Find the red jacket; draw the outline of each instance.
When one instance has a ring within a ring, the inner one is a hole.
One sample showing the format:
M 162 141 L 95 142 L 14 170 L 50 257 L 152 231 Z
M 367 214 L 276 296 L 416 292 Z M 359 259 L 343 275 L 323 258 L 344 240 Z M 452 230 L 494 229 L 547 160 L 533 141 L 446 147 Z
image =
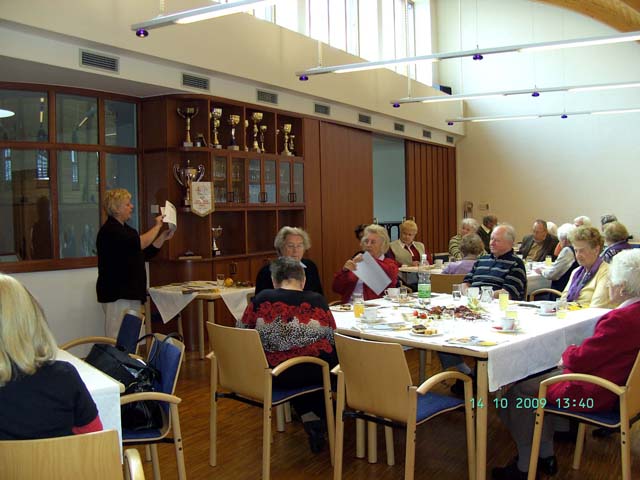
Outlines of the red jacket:
M 334 275 L 333 291 L 341 295 L 343 304 L 350 301 L 352 293 L 358 281 L 358 277 L 351 271 L 342 269 Z M 398 264 L 393 258 L 385 257 L 383 260 L 375 259 L 391 280 L 387 287 L 392 287 L 396 285 L 398 272 Z M 365 284 L 363 286 L 363 294 L 364 300 L 379 298 L 384 295 L 384 290 L 379 296 Z
M 636 302 L 624 307 L 615 309 L 602 316 L 596 325 L 592 336 L 586 339 L 578 346 L 569 346 L 562 355 L 564 373 L 583 373 L 602 377 L 618 385 L 625 385 L 640 348 L 640 302 Z M 555 402 L 560 400 L 561 406 L 568 405 L 570 410 L 581 411 L 604 411 L 613 409 L 618 404 L 618 396 L 600 387 L 582 382 L 562 382 L 549 387 L 546 398 L 555 406 L 559 405 Z M 593 399 L 592 407 L 587 399 Z M 576 401 L 575 407 L 572 400 Z

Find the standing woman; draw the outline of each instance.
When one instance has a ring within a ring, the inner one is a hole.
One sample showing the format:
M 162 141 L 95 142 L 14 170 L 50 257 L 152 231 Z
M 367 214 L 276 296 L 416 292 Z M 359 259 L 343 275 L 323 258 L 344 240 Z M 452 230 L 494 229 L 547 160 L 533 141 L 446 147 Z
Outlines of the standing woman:
M 0 274 L 0 406 L 0 440 L 19 440 L 58 437 L 100 431 L 102 427 L 96 406 L 76 369 L 70 363 L 55 360 L 58 348 L 48 327 L 41 307 L 20 282 L 8 275 Z
M 306 281 L 304 288 L 305 291 L 312 291 L 324 296 L 319 273 L 317 267 L 313 261 L 303 257 L 306 250 L 310 249 L 311 243 L 309 237 L 306 231 L 301 228 L 286 226 L 280 229 L 274 240 L 274 246 L 279 257 L 287 257 L 295 259 L 300 263 L 304 270 Z M 263 290 L 274 288 L 269 264 L 266 264 L 258 273 L 255 284 L 255 293 L 256 295 Z
M 161 233 L 163 215 L 155 217 L 155 226 L 142 235 L 125 223 L 130 219 L 134 208 L 131 202 L 131 195 L 125 188 L 106 191 L 103 206 L 109 216 L 98 232 L 97 239 L 98 264 L 97 297 L 105 312 L 105 331 L 107 336 L 116 338 L 125 311 L 131 309 L 139 311 L 146 300 L 147 283 L 145 262 L 157 254 L 164 242 L 173 236 L 173 232 L 167 229 Z

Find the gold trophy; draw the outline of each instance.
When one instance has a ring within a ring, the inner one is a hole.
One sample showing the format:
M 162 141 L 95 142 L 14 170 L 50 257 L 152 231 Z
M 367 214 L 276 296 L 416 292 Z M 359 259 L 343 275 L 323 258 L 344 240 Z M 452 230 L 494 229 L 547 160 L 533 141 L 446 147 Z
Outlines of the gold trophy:
M 186 120 L 186 138 L 182 145 L 185 147 L 193 147 L 193 142 L 192 142 L 190 133 L 191 127 L 191 119 L 195 117 L 198 114 L 199 110 L 197 107 L 189 107 L 181 108 L 177 108 L 177 112 L 179 116 Z
M 289 147 L 290 153 L 291 155 L 295 155 L 295 150 L 294 143 L 295 135 L 291 134 L 293 135 L 290 135 L 290 140 Z
M 239 150 L 240 147 L 237 145 L 235 135 L 235 127 L 239 124 L 240 120 L 240 115 L 229 115 L 228 123 L 231 127 L 231 138 L 229 146 L 227 148 L 230 150 Z
M 265 134 L 267 130 L 267 125 L 261 125 L 260 128 L 260 147 L 262 152 L 264 153 L 265 151 L 264 140 Z
M 190 166 L 190 162 L 188 159 L 186 167 L 181 167 L 177 164 L 173 164 L 173 171 L 175 179 L 182 187 L 186 189 L 186 195 L 184 198 L 184 206 L 188 208 L 191 204 L 191 195 L 190 191 L 192 182 L 198 182 L 203 178 L 205 171 L 205 167 L 201 164 L 196 168 Z
M 211 228 L 213 237 L 212 246 L 212 256 L 215 257 L 221 255 L 221 252 L 217 245 L 216 240 L 217 239 L 221 237 L 223 230 L 224 229 L 220 226 L 216 227 Z
M 259 147 L 258 140 L 259 124 L 263 117 L 263 113 L 259 112 L 252 112 L 251 118 L 254 124 L 253 127 L 253 142 L 252 151 L 261 152 L 260 145 Z
M 288 145 L 289 147 L 289 136 L 291 132 L 291 129 L 292 125 L 290 124 L 284 124 L 283 126 L 284 138 L 284 148 L 282 152 L 282 155 L 291 156 L 292 154 L 289 150 Z
M 220 119 L 222 115 L 222 108 L 213 108 L 210 113 L 210 117 L 213 121 L 213 148 L 221 150 L 222 146 L 219 142 L 218 135 L 218 129 L 220 126 Z
M 247 143 L 247 129 L 249 125 L 249 122 L 246 118 L 244 121 L 244 151 L 247 152 L 249 151 Z

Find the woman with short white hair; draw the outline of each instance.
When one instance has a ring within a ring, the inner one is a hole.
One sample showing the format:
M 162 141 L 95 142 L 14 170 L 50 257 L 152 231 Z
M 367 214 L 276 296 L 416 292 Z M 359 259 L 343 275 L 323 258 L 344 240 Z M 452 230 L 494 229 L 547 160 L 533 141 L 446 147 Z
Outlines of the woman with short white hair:
M 558 290 L 562 292 L 566 286 L 573 270 L 578 267 L 574 251 L 569 240 L 569 236 L 576 228 L 573 224 L 565 223 L 558 228 L 558 238 L 561 249 L 557 258 L 550 267 L 539 267 L 535 269 L 535 272 L 552 281 L 551 288 Z
M 471 218 L 466 218 L 462 220 L 460 225 L 460 229 L 458 233 L 450 239 L 449 244 L 449 253 L 454 261 L 462 260 L 464 256 L 460 249 L 460 244 L 463 236 L 472 233 L 478 233 L 479 223 L 475 219 Z

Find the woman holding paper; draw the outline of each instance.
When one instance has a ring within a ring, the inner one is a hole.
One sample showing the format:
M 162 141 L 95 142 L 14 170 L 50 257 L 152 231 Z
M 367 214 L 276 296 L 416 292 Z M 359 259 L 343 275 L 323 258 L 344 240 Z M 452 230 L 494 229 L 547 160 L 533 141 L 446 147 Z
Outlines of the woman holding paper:
M 142 235 L 125 223 L 130 219 L 134 208 L 131 202 L 131 195 L 125 188 L 106 191 L 103 201 L 103 206 L 108 216 L 98 233 L 96 242 L 98 255 L 98 278 L 96 287 L 97 297 L 105 312 L 105 331 L 107 336 L 116 338 L 125 311 L 131 309 L 139 311 L 146 300 L 146 289 L 147 285 L 145 261 L 155 256 L 166 240 L 173 236 L 173 231 L 168 229 L 160 232 L 163 222 L 163 215 L 155 217 L 155 225 Z
M 397 282 L 398 264 L 393 258 L 384 257 L 389 248 L 390 239 L 385 228 L 378 225 L 373 224 L 366 227 L 364 233 L 361 244 L 364 250 L 364 254 L 358 254 L 354 257 L 347 260 L 340 271 L 335 274 L 333 284 L 333 291 L 341 295 L 343 303 L 348 303 L 354 293 L 362 293 L 365 300 L 380 298 L 386 288 L 395 286 Z M 369 285 L 357 276 L 358 264 L 364 260 L 367 254 L 371 256 L 374 262 L 378 265 L 389 280 L 379 291 L 378 293 Z

